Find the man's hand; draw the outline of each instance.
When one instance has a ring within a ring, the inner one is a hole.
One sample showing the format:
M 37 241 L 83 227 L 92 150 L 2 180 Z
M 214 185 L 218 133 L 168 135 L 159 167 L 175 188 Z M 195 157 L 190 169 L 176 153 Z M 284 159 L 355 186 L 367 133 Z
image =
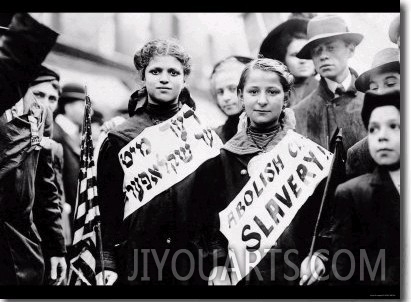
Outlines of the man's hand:
M 116 272 L 108 270 L 106 270 L 105 269 L 104 274 L 105 279 L 103 283 L 103 272 L 100 272 L 96 277 L 96 281 L 97 285 L 113 285 L 116 280 L 117 280 L 118 276 L 118 275 Z
M 300 277 L 301 279 L 299 285 L 310 285 L 321 280 L 322 275 L 325 273 L 325 266 L 323 262 L 318 256 L 318 254 L 314 253 L 311 257 L 307 256 L 304 260 L 301 265 L 300 272 Z
M 50 274 L 50 278 L 57 283 L 56 284 L 56 285 L 60 285 L 65 278 L 66 276 L 67 266 L 66 261 L 64 257 L 59 257 L 55 256 L 50 258 L 51 269 Z
M 219 267 L 214 267 L 210 273 L 209 279 L 208 281 L 208 285 L 232 285 L 227 268 L 224 266 L 217 266 Z

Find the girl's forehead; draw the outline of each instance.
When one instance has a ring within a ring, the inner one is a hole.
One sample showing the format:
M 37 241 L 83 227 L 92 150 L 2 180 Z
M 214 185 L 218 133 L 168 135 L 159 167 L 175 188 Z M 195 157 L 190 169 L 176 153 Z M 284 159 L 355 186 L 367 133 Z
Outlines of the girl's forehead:
M 246 80 L 246 84 L 248 84 L 260 82 L 266 82 L 274 84 L 280 84 L 280 78 L 278 74 L 276 72 L 268 70 L 267 70 L 254 69 L 250 70 L 249 74 Z
M 164 66 L 183 67 L 182 63 L 175 57 L 171 55 L 154 55 L 150 60 L 148 65 Z

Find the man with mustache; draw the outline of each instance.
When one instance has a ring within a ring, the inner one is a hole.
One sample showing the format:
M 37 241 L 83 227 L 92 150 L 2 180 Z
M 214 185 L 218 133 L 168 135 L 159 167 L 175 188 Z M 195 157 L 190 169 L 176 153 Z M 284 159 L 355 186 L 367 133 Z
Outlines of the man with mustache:
M 333 15 L 317 16 L 310 20 L 307 27 L 307 35 L 309 40 L 296 56 L 300 58 L 313 60 L 316 70 L 321 76 L 320 84 L 318 88 L 294 107 L 297 125 L 296 131 L 333 152 L 333 135 L 337 128 L 343 128 L 343 140 L 345 151 L 361 139 L 366 136 L 366 132 L 362 124 L 361 115 L 364 94 L 358 91 L 354 84 L 358 74 L 348 65 L 349 59 L 353 57 L 356 46 L 363 40 L 363 34 L 349 32 L 346 23 L 341 17 Z

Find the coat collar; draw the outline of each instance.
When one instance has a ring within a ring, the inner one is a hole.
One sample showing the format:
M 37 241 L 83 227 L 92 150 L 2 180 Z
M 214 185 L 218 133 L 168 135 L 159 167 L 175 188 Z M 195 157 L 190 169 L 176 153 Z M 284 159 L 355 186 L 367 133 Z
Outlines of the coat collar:
M 328 100 L 334 99 L 334 94 L 335 93 L 330 90 L 324 77 L 321 77 L 320 83 L 318 88 L 319 92 L 320 95 L 325 99 L 330 99 Z M 351 81 L 350 85 L 344 94 L 348 94 L 354 96 L 356 95 L 358 91 L 355 87 L 355 80 L 357 79 L 358 75 L 358 74 L 355 70 L 350 67 L 349 69 L 351 74 Z
M 136 91 L 131 95 L 128 106 L 128 110 L 130 117 L 144 110 L 148 102 L 148 99 L 146 87 L 144 87 Z M 196 106 L 194 101 L 191 97 L 189 90 L 188 90 L 185 86 L 180 93 L 179 98 L 179 102 L 182 104 L 187 104 L 187 105 L 195 110 Z
M 222 147 L 224 149 L 238 155 L 255 154 L 261 151 L 250 138 L 246 133 L 246 129 L 243 129 L 239 132 Z M 295 128 L 295 118 L 292 111 L 290 109 L 286 109 L 285 112 L 284 122 L 280 130 L 268 145 L 268 149 L 270 150 L 279 143 L 286 134 L 288 130 Z

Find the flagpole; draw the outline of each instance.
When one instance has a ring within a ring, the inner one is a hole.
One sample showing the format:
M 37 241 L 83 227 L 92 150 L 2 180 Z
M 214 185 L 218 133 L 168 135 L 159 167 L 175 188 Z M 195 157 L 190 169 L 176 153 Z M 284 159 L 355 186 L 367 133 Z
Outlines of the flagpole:
M 332 168 L 334 165 L 336 158 L 336 154 L 337 146 L 339 142 L 342 142 L 342 129 L 340 129 L 338 133 L 336 138 L 336 142 L 335 146 L 334 153 L 331 165 L 330 173 L 327 178 L 326 184 L 322 198 L 318 215 L 315 226 L 311 244 L 309 252 L 309 257 L 311 258 L 313 254 L 314 250 L 314 248 L 318 231 L 319 223 L 320 222 L 323 209 L 326 198 L 328 194 L 329 187 L 331 180 L 331 174 L 333 170 Z
M 97 224 L 95 227 L 97 235 L 97 239 L 99 248 L 100 260 L 101 264 L 102 274 L 103 286 L 105 286 L 105 271 L 104 266 L 103 251 L 102 240 L 101 231 L 101 227 L 100 222 L 97 222 Z

